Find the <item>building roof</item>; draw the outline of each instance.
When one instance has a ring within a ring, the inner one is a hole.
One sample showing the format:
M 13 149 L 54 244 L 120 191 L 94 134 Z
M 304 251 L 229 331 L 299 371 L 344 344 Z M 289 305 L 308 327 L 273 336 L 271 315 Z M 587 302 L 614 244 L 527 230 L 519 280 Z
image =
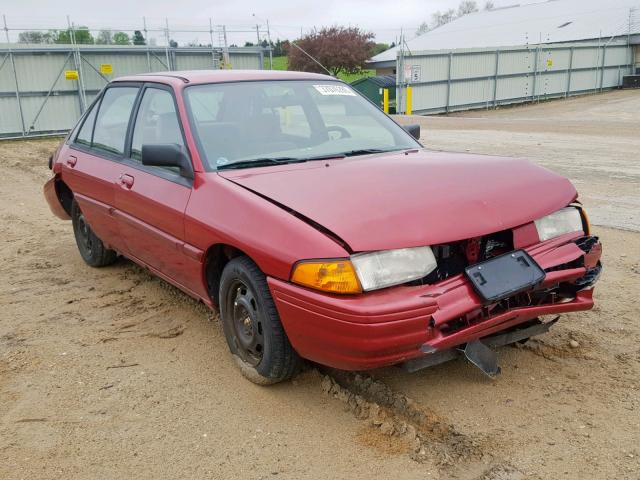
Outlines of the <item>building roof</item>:
M 356 85 L 368 81 L 372 82 L 376 85 L 382 88 L 386 88 L 391 87 L 395 88 L 396 84 L 396 75 L 391 74 L 387 75 L 382 75 L 366 77 L 357 80 L 351 83 L 351 85 Z
M 500 8 L 469 14 L 406 42 L 408 48 L 411 52 L 430 50 L 461 49 L 483 47 L 501 47 L 543 43 L 558 43 L 616 37 L 640 33 L 640 0 L 548 0 L 537 3 Z M 372 57 L 370 63 L 395 61 L 399 47 L 395 47 Z

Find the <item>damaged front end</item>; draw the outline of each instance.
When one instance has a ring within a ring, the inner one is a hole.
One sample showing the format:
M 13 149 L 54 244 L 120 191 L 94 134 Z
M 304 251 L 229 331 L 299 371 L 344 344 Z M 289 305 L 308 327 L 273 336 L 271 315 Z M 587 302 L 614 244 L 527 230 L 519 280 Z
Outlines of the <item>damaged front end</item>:
M 474 288 L 474 283 L 467 273 L 472 269 L 466 266 L 459 252 L 466 252 L 468 262 L 493 258 L 493 252 L 515 256 L 509 253 L 522 246 L 524 234 L 516 229 L 511 237 L 510 232 L 501 232 L 486 239 L 474 239 L 440 249 L 440 253 L 458 251 L 457 260 L 449 261 L 443 258 L 441 263 L 446 266 L 456 265 L 455 269 L 425 296 L 436 301 L 438 308 L 431 316 L 429 324 L 429 339 L 420 347 L 425 356 L 407 361 L 402 366 L 409 371 L 416 371 L 463 355 L 491 377 L 499 372 L 495 358 L 487 348 L 518 342 L 546 332 L 557 319 L 546 323 L 539 320 L 541 316 L 589 309 L 593 306 L 592 289 L 602 271 L 600 260 L 602 247 L 597 237 L 578 232 L 570 233 L 521 249 L 543 273 L 530 287 L 494 301 L 486 298 Z M 482 245 L 479 258 L 469 258 L 468 252 L 475 252 L 477 248 L 468 246 L 478 244 Z M 498 246 L 497 250 L 486 245 Z
M 494 375 L 498 372 L 495 356 L 488 348 L 515 342 L 546 332 L 553 323 L 542 319 L 556 317 L 563 313 L 588 310 L 593 307 L 593 287 L 603 269 L 600 262 L 602 247 L 597 237 L 591 235 L 586 218 L 577 204 L 562 210 L 571 213 L 574 221 L 564 229 L 553 219 L 541 228 L 537 221 L 477 237 L 430 246 L 437 266 L 424 277 L 404 284 L 353 295 L 330 294 L 270 277 L 268 281 L 283 325 L 294 348 L 304 358 L 339 369 L 363 370 L 395 365 L 414 371 L 464 355 L 487 374 Z M 475 284 L 473 274 L 479 271 L 488 286 L 494 286 L 493 293 Z M 517 274 L 514 265 L 521 265 L 526 274 Z M 492 268 L 483 269 L 492 262 Z

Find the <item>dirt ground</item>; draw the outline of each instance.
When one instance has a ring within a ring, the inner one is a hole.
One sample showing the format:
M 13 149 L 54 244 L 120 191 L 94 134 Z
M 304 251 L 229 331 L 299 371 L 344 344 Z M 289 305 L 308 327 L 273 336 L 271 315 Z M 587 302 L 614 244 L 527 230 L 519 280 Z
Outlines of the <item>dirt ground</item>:
M 510 109 L 420 119 L 424 143 L 431 148 L 526 157 L 570 177 L 576 184 L 603 241 L 605 271 L 596 291 L 597 306 L 592 312 L 566 315 L 547 335 L 518 348 L 507 347 L 498 351 L 504 374 L 492 381 L 461 360 L 410 375 L 392 367 L 360 375 L 323 372 L 312 366 L 291 382 L 264 389 L 243 380 L 233 365 L 216 315 L 125 259 L 105 269 L 86 268 L 76 250 L 70 225 L 51 216 L 40 190 L 49 173 L 45 161 L 59 140 L 0 142 L 0 245 L 0 479 L 243 478 L 358 478 L 507 480 L 524 479 L 640 479 L 640 308 L 637 303 L 640 288 L 640 92 L 620 92 Z

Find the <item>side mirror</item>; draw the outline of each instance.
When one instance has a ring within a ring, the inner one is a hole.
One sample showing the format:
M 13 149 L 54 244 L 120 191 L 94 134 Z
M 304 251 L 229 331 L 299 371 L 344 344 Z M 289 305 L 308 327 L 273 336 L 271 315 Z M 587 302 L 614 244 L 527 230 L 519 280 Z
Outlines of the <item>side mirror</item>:
M 420 125 L 418 124 L 413 124 L 409 125 L 403 125 L 402 128 L 415 138 L 417 140 L 421 139 L 420 138 Z
M 178 167 L 180 170 L 180 175 L 186 178 L 193 179 L 193 169 L 184 147 L 177 144 L 173 143 L 171 144 L 143 144 L 141 152 L 142 164 L 148 166 L 171 167 Z

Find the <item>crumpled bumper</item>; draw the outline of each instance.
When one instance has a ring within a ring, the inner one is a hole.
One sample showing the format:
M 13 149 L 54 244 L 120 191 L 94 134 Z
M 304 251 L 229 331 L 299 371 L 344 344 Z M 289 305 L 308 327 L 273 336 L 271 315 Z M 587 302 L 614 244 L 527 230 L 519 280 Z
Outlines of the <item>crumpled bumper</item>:
M 433 285 L 417 286 L 401 286 L 351 297 L 323 294 L 272 278 L 267 279 L 284 327 L 293 346 L 302 357 L 332 367 L 350 370 L 363 370 L 395 364 L 425 355 L 425 351 L 436 352 L 497 333 L 541 316 L 591 309 L 593 305 L 592 286 L 597 280 L 601 269 L 600 260 L 602 247 L 597 238 L 574 232 L 525 249 L 546 272 L 546 280 L 533 292 L 518 295 L 493 305 L 484 305 L 464 275 L 460 274 Z
M 53 214 L 59 218 L 65 220 L 70 220 L 70 217 L 60 202 L 56 189 L 56 184 L 57 178 L 52 176 L 45 184 L 43 188 L 43 193 L 46 200 Z

